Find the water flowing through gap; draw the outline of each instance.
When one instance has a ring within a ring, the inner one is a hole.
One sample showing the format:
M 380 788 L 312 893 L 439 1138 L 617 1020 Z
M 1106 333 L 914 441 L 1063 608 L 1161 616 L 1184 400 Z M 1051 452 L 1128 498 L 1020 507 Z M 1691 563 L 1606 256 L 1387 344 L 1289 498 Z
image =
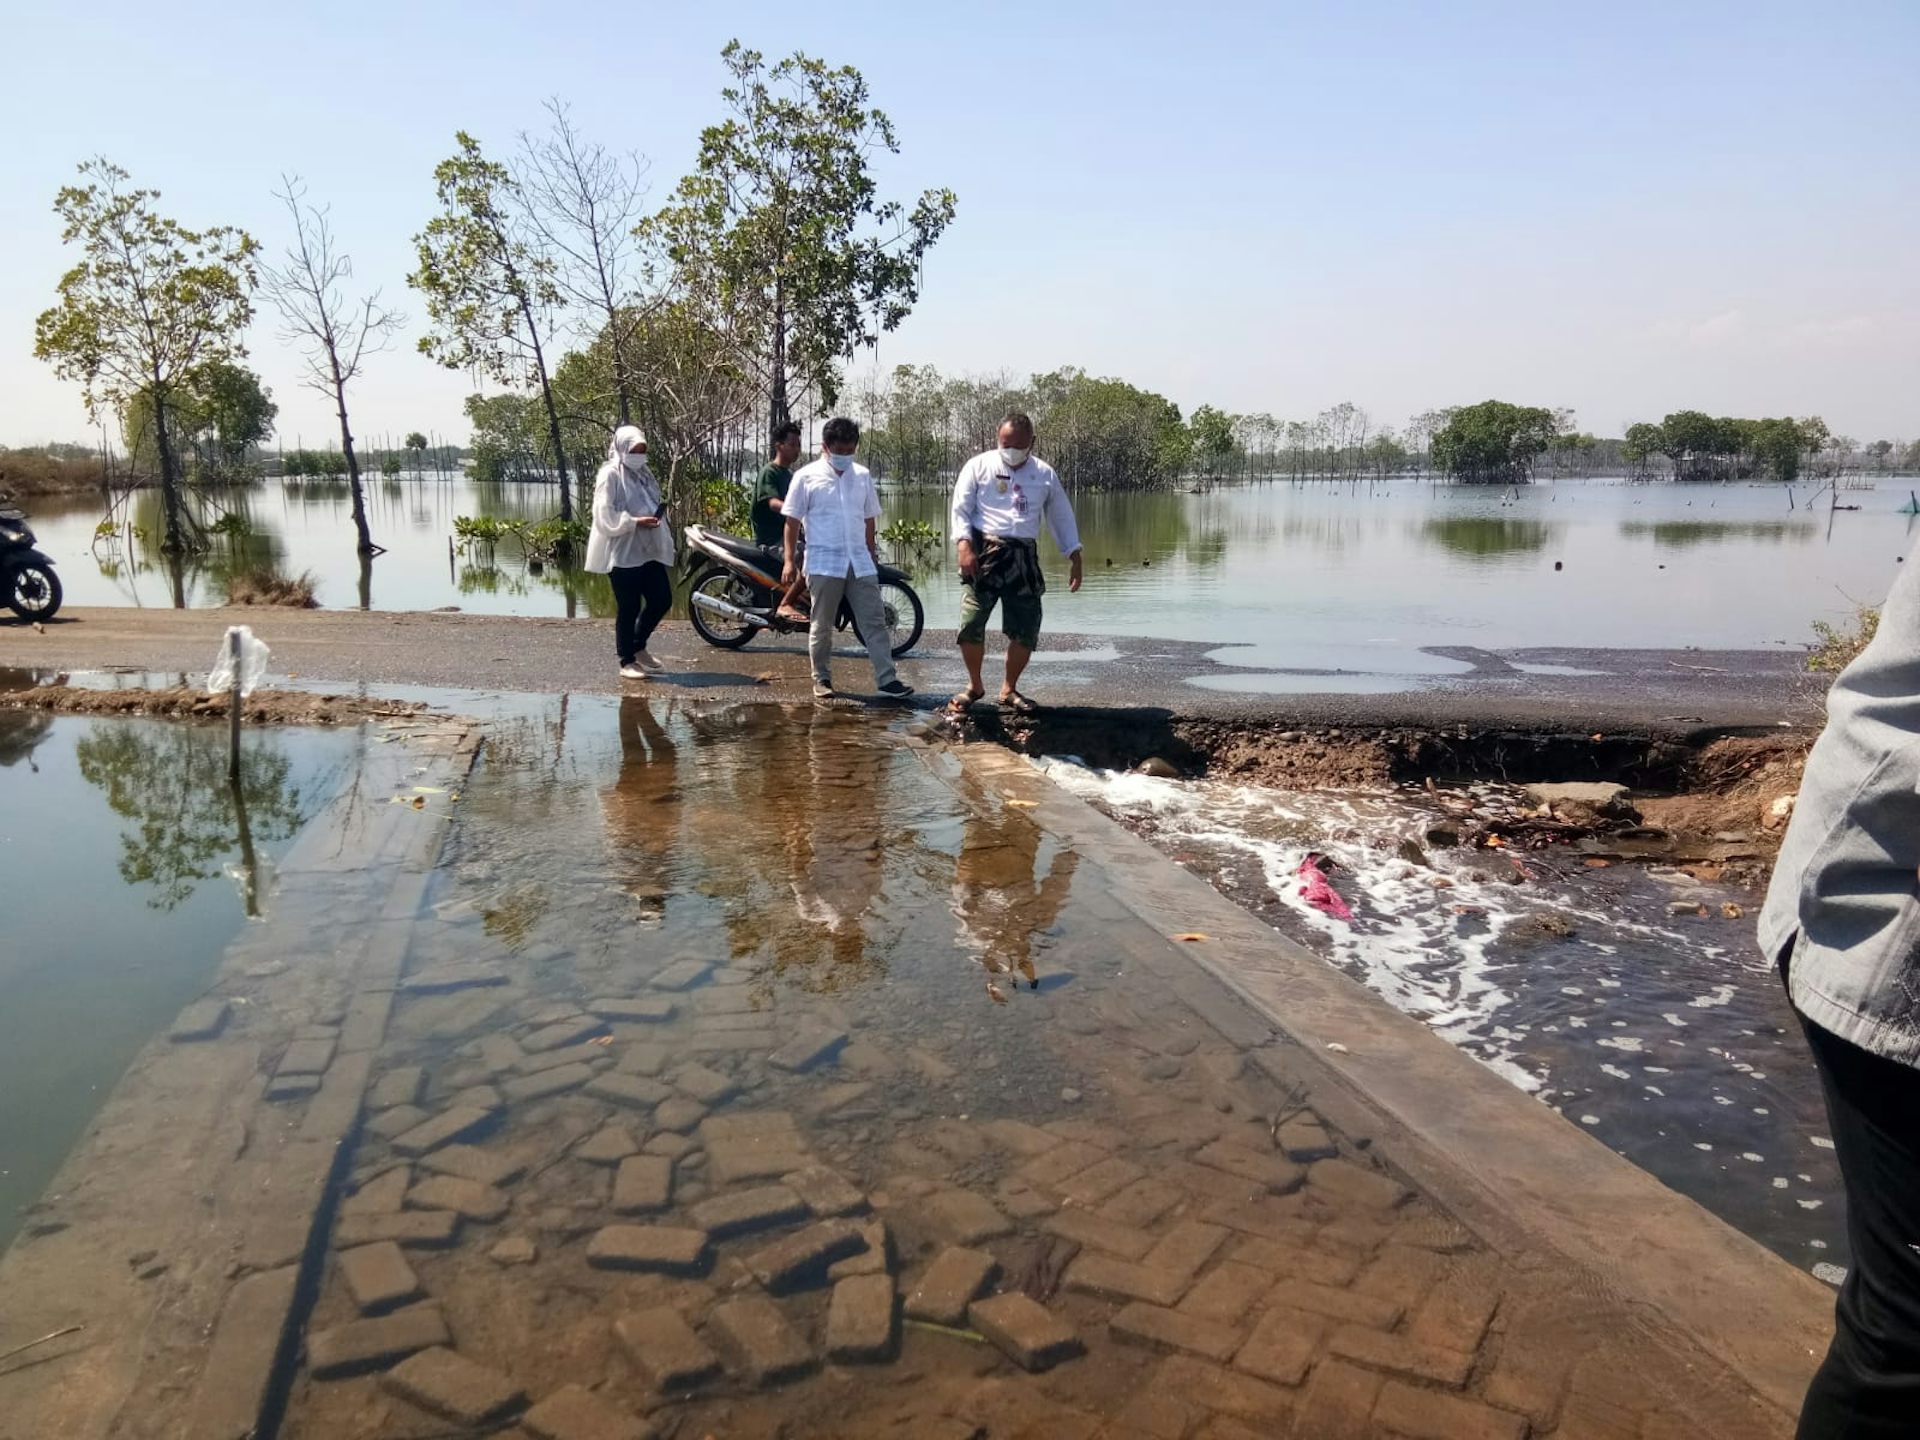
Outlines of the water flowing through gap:
M 1178 781 L 1096 769 L 1056 757 L 1036 762 L 1053 780 L 1130 826 L 1179 863 L 1630 1159 L 1797 1265 L 1830 1279 L 1847 1263 L 1843 1202 L 1816 1077 L 1781 989 L 1751 941 L 1753 897 L 1669 867 L 1622 865 L 1592 871 L 1549 852 L 1518 857 L 1539 878 L 1522 882 L 1506 853 L 1429 848 L 1424 837 L 1446 818 L 1420 791 L 1291 792 L 1210 780 Z M 1311 850 L 1336 858 L 1331 884 L 1355 912 L 1349 923 L 1307 904 L 1296 871 Z M 1675 902 L 1698 903 L 1707 916 L 1669 914 Z

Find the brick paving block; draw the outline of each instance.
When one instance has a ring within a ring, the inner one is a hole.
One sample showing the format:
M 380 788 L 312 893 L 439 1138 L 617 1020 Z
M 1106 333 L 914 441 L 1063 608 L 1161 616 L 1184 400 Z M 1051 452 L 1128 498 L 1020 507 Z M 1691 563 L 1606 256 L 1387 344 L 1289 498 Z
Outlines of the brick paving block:
M 520 1155 L 459 1143 L 440 1148 L 423 1157 L 419 1163 L 421 1168 L 436 1174 L 458 1177 L 489 1186 L 501 1186 L 512 1182 L 525 1174 L 526 1162 Z
M 716 1376 L 720 1369 L 720 1359 L 695 1333 L 677 1311 L 666 1305 L 622 1315 L 614 1323 L 615 1336 L 644 1371 L 655 1389 L 663 1393 L 687 1390 Z
M 593 1165 L 608 1167 L 615 1166 L 628 1157 L 640 1152 L 640 1148 L 629 1128 L 608 1124 L 577 1146 L 572 1152 L 574 1158 Z
M 707 1231 L 717 1240 L 790 1223 L 806 1218 L 809 1212 L 804 1202 L 787 1185 L 775 1184 L 719 1194 L 700 1201 L 691 1207 L 690 1214 L 695 1224 Z
M 1295 1417 L 1294 1434 L 1316 1440 L 1373 1440 L 1377 1433 L 1371 1417 L 1383 1384 L 1382 1376 L 1333 1359 L 1316 1365 Z
M 660 1081 L 641 1076 L 612 1072 L 598 1076 L 585 1086 L 585 1094 L 600 1100 L 634 1109 L 649 1110 L 671 1096 L 671 1091 Z
M 514 1073 L 530 1075 L 574 1064 L 597 1066 L 611 1059 L 613 1054 L 608 1046 L 591 1041 L 539 1053 L 524 1055 L 514 1065 Z
M 708 1142 L 733 1139 L 780 1140 L 790 1148 L 804 1148 L 804 1143 L 792 1114 L 784 1111 L 744 1110 L 708 1116 L 700 1125 L 701 1138 Z M 718 1080 L 728 1085 L 733 1084 L 724 1076 L 717 1076 Z M 693 1070 L 705 1067 L 688 1067 Z
M 676 1002 L 663 995 L 634 998 L 603 997 L 590 1000 L 586 1008 L 590 1014 L 605 1021 L 630 1024 L 667 1022 L 673 1019 L 677 1010 Z
M 1567 1440 L 1643 1440 L 1642 1417 L 1638 1412 L 1612 1404 L 1600 1397 L 1592 1395 L 1569 1394 L 1552 1433 Z
M 1389 1176 L 1341 1159 L 1330 1159 L 1317 1162 L 1307 1171 L 1307 1181 L 1310 1191 L 1323 1197 L 1336 1206 L 1355 1206 L 1374 1211 L 1390 1211 L 1411 1197 L 1411 1192 L 1398 1181 Z
M 192 1387 L 191 1411 L 183 1422 L 175 1421 L 176 1432 L 202 1440 L 229 1440 L 254 1434 L 275 1378 L 275 1364 L 283 1331 L 295 1301 L 299 1267 L 290 1265 L 254 1273 L 239 1280 L 225 1294 Z
M 1305 1378 L 1319 1351 L 1325 1322 L 1319 1318 L 1283 1309 L 1268 1311 L 1254 1328 L 1233 1359 L 1236 1367 L 1262 1379 L 1289 1386 L 1297 1385 Z
M 714 1183 L 725 1185 L 742 1181 L 771 1179 L 808 1168 L 814 1161 L 804 1150 L 794 1148 L 792 1141 L 782 1135 L 761 1138 L 740 1137 L 709 1140 L 706 1145 Z
M 1495 1409 L 1470 1399 L 1437 1393 L 1392 1380 L 1382 1388 L 1372 1414 L 1376 1424 L 1418 1440 L 1526 1440 L 1529 1425 L 1523 1417 Z
M 377 1111 L 388 1110 L 398 1106 L 417 1104 L 422 1095 L 425 1079 L 424 1068 L 415 1065 L 390 1068 L 372 1085 L 368 1093 L 368 1108 Z
M 337 1043 L 331 1036 L 324 1038 L 294 1040 L 288 1045 L 275 1071 L 276 1077 L 309 1076 L 322 1074 L 331 1062 Z
M 501 1033 L 491 1033 L 478 1040 L 479 1063 L 489 1076 L 497 1076 L 516 1068 L 525 1055 L 518 1043 L 509 1036 Z
M 307 1098 L 317 1094 L 321 1087 L 321 1078 L 317 1075 L 291 1075 L 287 1076 L 275 1076 L 268 1084 L 264 1092 L 264 1098 L 270 1102 L 283 1102 Z
M 1201 1276 L 1177 1307 L 1181 1313 L 1222 1324 L 1232 1325 L 1240 1323 L 1258 1300 L 1271 1290 L 1274 1280 L 1267 1272 L 1228 1261 Z
M 670 1207 L 673 1192 L 674 1162 L 660 1156 L 638 1155 L 622 1159 L 617 1170 L 613 1187 L 612 1208 L 616 1213 L 627 1215 L 653 1213 Z
M 662 1131 L 650 1136 L 641 1149 L 643 1153 L 660 1156 L 677 1161 L 699 1149 L 699 1143 L 688 1135 L 667 1131 Z
M 450 1211 L 464 1218 L 489 1223 L 497 1221 L 505 1215 L 509 1203 L 506 1194 L 497 1188 L 475 1181 L 454 1176 L 437 1175 L 418 1182 L 407 1193 L 406 1204 L 410 1209 Z
M 430 1413 L 460 1425 L 479 1426 L 518 1410 L 526 1401 L 526 1392 L 507 1376 L 441 1346 L 420 1351 L 383 1376 L 382 1387 Z
M 1084 1343 L 1066 1322 L 1024 1294 L 1008 1293 L 977 1300 L 968 1309 L 969 1324 L 1018 1365 L 1029 1372 L 1044 1371 L 1084 1353 Z
M 867 1244 L 865 1250 L 833 1264 L 828 1271 L 829 1279 L 835 1281 L 861 1274 L 891 1274 L 893 1270 L 893 1256 L 890 1232 L 884 1221 L 872 1220 L 859 1225 Z
M 716 1055 L 737 1054 L 748 1051 L 771 1051 L 782 1041 L 779 1033 L 770 1028 L 712 1032 L 698 1031 L 680 1038 L 678 1048 L 681 1053 L 692 1055 Z
M 580 1015 L 546 1025 L 520 1040 L 521 1049 L 530 1056 L 574 1045 L 606 1031 L 605 1022 L 591 1016 Z
M 402 1309 L 378 1318 L 355 1320 L 310 1333 L 307 1339 L 307 1366 L 315 1378 L 330 1379 L 387 1367 L 415 1352 L 452 1343 L 443 1315 L 438 1305 L 424 1304 Z
M 1019 1120 L 1004 1118 L 985 1122 L 979 1127 L 996 1145 L 1016 1156 L 1029 1159 L 1048 1153 L 1058 1145 L 1058 1140 L 1040 1128 Z
M 867 1241 L 861 1228 L 843 1220 L 826 1220 L 768 1244 L 746 1258 L 747 1267 L 769 1293 L 779 1295 L 824 1282 L 831 1264 L 865 1250 Z
M 1013 1226 L 986 1198 L 968 1190 L 947 1189 L 927 1198 L 923 1203 L 925 1213 L 942 1236 L 954 1244 L 970 1245 L 1011 1233 Z
M 1064 1278 L 1066 1288 L 1108 1299 L 1126 1301 L 1141 1300 L 1167 1307 L 1174 1306 L 1189 1288 L 1191 1277 L 1179 1272 L 1149 1269 L 1141 1265 L 1097 1255 L 1082 1254 L 1069 1265 Z
M 538 1249 L 533 1241 L 523 1236 L 515 1236 L 501 1240 L 489 1249 L 487 1257 L 502 1267 L 529 1265 L 538 1259 Z
M 395 1214 L 404 1208 L 404 1196 L 412 1181 L 411 1166 L 400 1163 L 359 1184 L 353 1193 L 341 1202 L 340 1210 L 341 1216 Z
M 979 1126 L 953 1119 L 942 1119 L 918 1137 L 936 1149 L 956 1160 L 967 1163 L 984 1159 L 993 1149 L 992 1143 L 982 1132 Z
M 1278 1153 L 1257 1151 L 1235 1143 L 1230 1139 L 1222 1139 L 1206 1146 L 1195 1153 L 1194 1160 L 1199 1164 L 1264 1187 L 1274 1194 L 1285 1194 L 1299 1187 L 1307 1174 L 1302 1168 Z
M 656 1078 L 663 1073 L 671 1057 L 667 1046 L 653 1042 L 636 1042 L 626 1046 L 616 1067 L 618 1073 L 637 1074 Z
M 230 1013 L 228 1001 L 221 999 L 204 999 L 190 1004 L 179 1012 L 168 1032 L 168 1039 L 175 1043 L 188 1043 L 205 1041 L 216 1038 L 224 1028 Z
M 673 992 L 682 992 L 697 986 L 709 976 L 713 967 L 703 962 L 684 960 L 670 965 L 652 977 L 649 983 L 653 988 Z
M 1450 1255 L 1468 1253 L 1478 1248 L 1472 1233 L 1452 1219 L 1441 1215 L 1421 1214 L 1402 1219 L 1392 1233 L 1393 1242 Z
M 1100 1206 L 1098 1212 L 1102 1218 L 1131 1227 L 1151 1227 L 1182 1202 L 1185 1197 L 1176 1189 L 1151 1177 L 1144 1177 L 1123 1188 Z
M 1240 1330 L 1176 1310 L 1136 1301 L 1127 1305 L 1109 1321 L 1109 1331 L 1114 1337 L 1158 1349 L 1182 1351 L 1224 1363 L 1231 1359 L 1245 1337 Z
M 781 1070 L 793 1073 L 809 1070 L 834 1056 L 848 1040 L 847 1032 L 825 1026 L 807 1025 L 768 1057 L 768 1063 Z
M 1414 1316 L 1408 1328 L 1409 1337 L 1419 1342 L 1472 1353 L 1476 1352 L 1489 1327 L 1500 1300 L 1499 1289 L 1486 1278 L 1477 1276 L 1444 1277 Z
M 703 1230 L 663 1226 L 619 1224 L 600 1229 L 589 1242 L 586 1259 L 592 1268 L 645 1271 L 677 1275 L 696 1275 L 706 1270 L 710 1257 L 707 1233 Z
M 510 977 L 504 969 L 494 965 L 465 962 L 449 962 L 423 968 L 401 981 L 398 988 L 406 994 L 419 995 L 447 994 L 465 989 L 501 986 L 510 983 Z
M 1070 1202 L 1090 1208 L 1094 1207 L 1146 1175 L 1141 1167 L 1119 1156 L 1110 1157 L 1070 1177 L 1053 1187 Z
M 1029 1161 L 1017 1172 L 1020 1178 L 1032 1185 L 1053 1189 L 1066 1179 L 1108 1158 L 1106 1151 L 1080 1141 L 1063 1141 L 1055 1139 L 1050 1150 L 1042 1152 Z
M 1407 1310 L 1413 1310 L 1434 1288 L 1449 1270 L 1450 1263 L 1446 1258 L 1432 1252 L 1406 1247 L 1391 1245 L 1385 1247 L 1354 1283 L 1354 1291 L 1393 1300 Z
M 451 1247 L 457 1241 L 462 1217 L 449 1210 L 414 1210 L 394 1213 L 344 1214 L 336 1228 L 335 1243 L 342 1248 L 390 1240 L 406 1248 L 442 1249 Z
M 777 1305 L 764 1298 L 748 1297 L 718 1305 L 710 1315 L 709 1326 L 746 1380 L 753 1385 L 769 1385 L 800 1377 L 815 1368 L 815 1359 L 804 1338 L 790 1326 Z
M 423 1293 L 418 1276 L 406 1260 L 398 1245 L 390 1240 L 343 1250 L 338 1254 L 337 1265 L 348 1292 L 361 1312 L 367 1315 L 381 1314 L 420 1299 Z
M 1403 1312 L 1403 1306 L 1389 1299 L 1297 1280 L 1282 1280 L 1268 1297 L 1269 1306 L 1280 1306 L 1383 1330 L 1393 1328 Z
M 862 1213 L 867 1209 L 867 1197 L 854 1185 L 837 1172 L 823 1165 L 814 1165 L 785 1175 L 782 1182 L 795 1192 L 814 1214 L 823 1218 L 844 1216 Z
M 673 1085 L 689 1098 L 709 1106 L 719 1106 L 738 1093 L 738 1086 L 730 1077 L 705 1065 L 696 1062 L 683 1067 L 671 1077 Z
M 1321 1229 L 1319 1222 L 1308 1214 L 1302 1192 L 1281 1197 L 1263 1193 L 1249 1201 L 1244 1195 L 1227 1204 L 1210 1206 L 1206 1210 L 1207 1218 L 1247 1235 L 1300 1245 L 1313 1242 Z
M 905 1312 L 909 1317 L 947 1326 L 958 1326 L 965 1320 L 969 1306 L 989 1284 L 999 1269 L 998 1261 L 989 1253 L 955 1245 L 943 1251 L 926 1270 L 905 1299 Z
M 1228 1260 L 1267 1272 L 1276 1280 L 1288 1278 L 1339 1288 L 1347 1287 L 1361 1271 L 1361 1261 L 1348 1253 L 1315 1247 L 1310 1239 L 1298 1244 L 1273 1240 L 1262 1236 L 1243 1236 L 1228 1252 Z
M 894 1284 L 890 1275 L 876 1274 L 844 1278 L 835 1284 L 828 1313 L 826 1340 L 827 1358 L 836 1363 L 875 1363 L 890 1360 L 897 1348 Z
M 414 1105 L 402 1105 L 373 1115 L 364 1123 L 367 1131 L 384 1140 L 390 1141 L 424 1123 L 431 1118 L 429 1112 Z
M 1195 1401 L 1167 1392 L 1155 1381 L 1149 1381 L 1128 1398 L 1113 1415 L 1111 1426 L 1098 1432 L 1099 1440 L 1181 1440 L 1207 1419 L 1207 1412 Z
M 1105 1152 L 1122 1150 L 1132 1143 L 1131 1133 L 1118 1126 L 1082 1119 L 1062 1119 L 1047 1122 L 1042 1127 L 1046 1132 L 1062 1139 L 1090 1145 L 1096 1149 Z
M 1330 1352 L 1368 1367 L 1411 1376 L 1456 1389 L 1464 1385 L 1473 1368 L 1474 1358 L 1472 1354 L 1421 1343 L 1402 1335 L 1391 1335 L 1364 1327 L 1348 1325 L 1337 1329 L 1327 1343 Z
M 762 1008 L 755 1000 L 751 985 L 744 983 L 724 983 L 717 974 L 713 983 L 693 999 L 696 1007 L 702 1015 L 734 1014 L 753 1012 Z
M 1501 1408 L 1522 1412 L 1544 1425 L 1558 1412 L 1573 1358 L 1584 1341 L 1550 1324 L 1538 1324 L 1533 1316 L 1523 1313 L 1508 1320 L 1496 1360 L 1484 1387 L 1484 1399 Z
M 500 1091 L 490 1084 L 476 1084 L 467 1087 L 448 1097 L 447 1103 L 451 1106 L 465 1107 L 491 1111 L 502 1109 L 504 1102 Z
M 486 1126 L 493 1118 L 492 1112 L 477 1108 L 455 1107 L 438 1114 L 392 1140 L 393 1148 L 402 1155 L 416 1156 L 425 1154 L 446 1144 L 469 1137 L 472 1133 Z
M 1161 1361 L 1152 1382 L 1165 1392 L 1195 1400 L 1211 1411 L 1225 1413 L 1240 1419 L 1263 1421 L 1269 1427 L 1264 1433 L 1284 1433 L 1283 1423 L 1293 1411 L 1297 1398 L 1295 1392 L 1184 1354 L 1174 1354 Z
M 500 1087 L 502 1094 L 511 1103 L 526 1103 L 577 1088 L 594 1079 L 595 1071 L 585 1064 L 575 1063 L 529 1075 L 520 1075 L 504 1080 Z
M 1139 1262 L 1155 1245 L 1155 1237 L 1148 1232 L 1076 1209 L 1064 1209 L 1047 1218 L 1042 1228 L 1048 1233 L 1080 1244 L 1089 1249 L 1102 1251 L 1129 1261 Z
M 655 1433 L 650 1426 L 582 1386 L 575 1384 L 566 1386 L 543 1399 L 521 1418 L 519 1426 L 536 1440 L 650 1440 Z
M 1336 1157 L 1339 1153 L 1337 1145 L 1319 1118 L 1309 1115 L 1297 1115 L 1279 1125 L 1276 1136 L 1281 1150 L 1293 1161 L 1303 1164 Z
M 661 1102 L 654 1111 L 653 1121 L 661 1130 L 685 1134 L 699 1124 L 708 1114 L 708 1108 L 696 1101 L 680 1096 L 674 1096 Z
M 1141 1263 L 1148 1268 L 1182 1272 L 1190 1277 L 1197 1274 L 1214 1256 L 1232 1234 L 1227 1228 L 1196 1220 L 1182 1220 L 1155 1244 Z

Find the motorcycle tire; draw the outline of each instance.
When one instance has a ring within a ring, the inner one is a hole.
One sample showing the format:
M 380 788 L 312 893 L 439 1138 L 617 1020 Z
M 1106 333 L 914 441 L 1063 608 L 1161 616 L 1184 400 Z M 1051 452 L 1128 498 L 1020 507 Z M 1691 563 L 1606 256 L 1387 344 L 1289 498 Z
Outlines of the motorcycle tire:
M 22 620 L 43 622 L 53 618 L 60 608 L 64 594 L 58 576 L 51 569 L 36 563 L 29 563 L 12 569 L 6 573 L 6 603 Z
M 718 648 L 741 650 L 752 640 L 758 627 L 741 622 L 737 626 L 710 615 L 693 602 L 695 597 L 711 587 L 713 598 L 744 608 L 754 602 L 751 588 L 735 574 L 716 564 L 697 575 L 688 591 L 688 613 L 694 628 L 703 640 Z
M 924 610 L 918 595 L 911 587 L 900 581 L 884 578 L 879 581 L 883 604 L 894 639 L 891 654 L 896 658 L 903 656 L 917 644 L 922 635 L 924 626 Z M 858 623 L 855 619 L 852 626 L 862 645 L 866 644 L 865 637 L 860 634 Z

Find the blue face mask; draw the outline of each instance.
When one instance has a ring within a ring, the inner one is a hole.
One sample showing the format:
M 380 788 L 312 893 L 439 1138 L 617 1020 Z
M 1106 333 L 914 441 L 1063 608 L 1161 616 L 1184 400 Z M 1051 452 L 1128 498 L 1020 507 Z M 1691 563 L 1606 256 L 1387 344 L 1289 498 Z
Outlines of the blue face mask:
M 829 451 L 826 456 L 829 463 L 836 473 L 842 474 L 846 473 L 853 463 L 854 456 L 840 454 Z

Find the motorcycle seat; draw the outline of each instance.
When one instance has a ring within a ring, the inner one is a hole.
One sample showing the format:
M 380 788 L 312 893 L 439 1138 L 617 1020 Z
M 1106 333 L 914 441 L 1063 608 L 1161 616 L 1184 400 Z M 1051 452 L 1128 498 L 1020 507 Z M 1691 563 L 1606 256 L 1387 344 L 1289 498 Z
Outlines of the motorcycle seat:
M 776 575 L 783 560 L 782 551 L 775 547 L 763 547 L 757 544 L 731 536 L 708 531 L 705 536 L 711 544 L 758 568 L 765 569 L 770 562 L 774 566 Z

